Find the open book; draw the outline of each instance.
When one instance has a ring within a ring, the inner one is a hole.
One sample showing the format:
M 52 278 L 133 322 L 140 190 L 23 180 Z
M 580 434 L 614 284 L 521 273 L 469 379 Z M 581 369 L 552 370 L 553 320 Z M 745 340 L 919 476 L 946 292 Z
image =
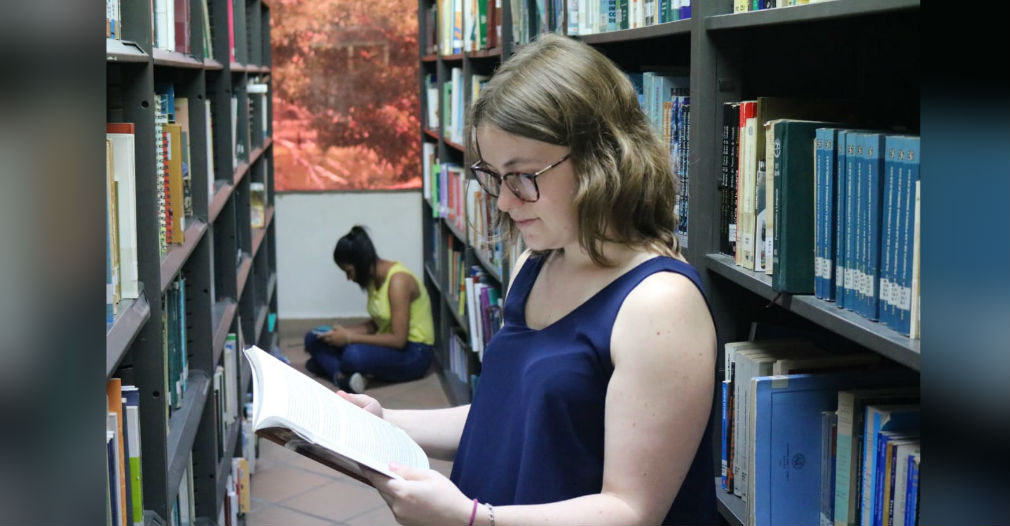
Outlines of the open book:
M 370 485 L 363 474 L 367 468 L 393 478 L 403 478 L 388 469 L 390 461 L 428 470 L 428 460 L 421 447 L 402 430 L 349 402 L 324 386 L 254 345 L 243 350 L 251 366 L 253 385 L 253 405 L 252 426 L 256 434 Z

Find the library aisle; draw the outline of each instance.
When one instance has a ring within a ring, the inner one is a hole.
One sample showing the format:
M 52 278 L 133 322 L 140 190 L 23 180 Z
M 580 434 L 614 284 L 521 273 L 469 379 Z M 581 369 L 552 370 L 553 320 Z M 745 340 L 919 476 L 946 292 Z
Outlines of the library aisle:
M 397 523 L 384 501 L 375 490 L 348 477 L 262 438 L 259 442 L 259 455 L 251 481 L 252 492 L 251 507 L 245 518 L 246 526 L 288 525 L 293 526 L 314 526 L 323 524 L 393 526 Z M 374 397 L 386 408 L 440 408 L 450 405 L 434 368 L 423 378 L 416 381 L 393 384 L 374 385 L 365 391 Z M 285 319 L 280 325 L 281 348 L 297 369 L 304 372 L 308 354 L 303 351 L 303 336 L 305 332 L 320 324 L 318 319 L 304 324 Z M 432 468 L 448 476 L 452 466 L 452 462 L 431 460 Z M 333 384 L 322 379 L 317 379 L 331 389 L 337 390 Z

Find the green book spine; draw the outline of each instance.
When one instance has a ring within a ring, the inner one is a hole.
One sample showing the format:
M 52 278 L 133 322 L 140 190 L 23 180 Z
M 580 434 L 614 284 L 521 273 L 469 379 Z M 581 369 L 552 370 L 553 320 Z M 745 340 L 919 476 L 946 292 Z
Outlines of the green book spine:
M 475 31 L 478 33 L 475 36 L 476 50 L 488 49 L 488 8 L 486 0 L 479 0 L 476 2 L 478 11 L 477 16 L 477 20 L 475 26 Z
M 774 125 L 774 212 L 773 269 L 772 286 L 775 291 L 799 294 L 812 294 L 814 290 L 814 230 L 815 226 L 814 209 L 814 141 L 817 128 L 831 124 L 818 121 L 784 120 Z

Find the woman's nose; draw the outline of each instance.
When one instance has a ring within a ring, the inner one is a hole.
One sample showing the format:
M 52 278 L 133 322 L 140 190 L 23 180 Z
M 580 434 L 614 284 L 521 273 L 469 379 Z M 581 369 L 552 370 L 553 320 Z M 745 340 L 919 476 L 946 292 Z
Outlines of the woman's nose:
M 518 198 L 507 185 L 503 184 L 501 187 L 497 201 L 497 208 L 502 212 L 507 213 L 524 202 Z

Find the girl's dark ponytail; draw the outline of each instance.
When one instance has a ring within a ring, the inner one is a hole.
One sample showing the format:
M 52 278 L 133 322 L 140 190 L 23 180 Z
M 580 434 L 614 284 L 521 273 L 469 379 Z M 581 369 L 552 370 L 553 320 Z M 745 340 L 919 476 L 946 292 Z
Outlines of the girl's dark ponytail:
M 333 252 L 333 260 L 338 265 L 348 265 L 354 268 L 355 272 L 354 280 L 364 291 L 373 279 L 375 268 L 378 258 L 373 244 L 365 228 L 360 225 L 354 225 L 349 232 L 339 239 Z

